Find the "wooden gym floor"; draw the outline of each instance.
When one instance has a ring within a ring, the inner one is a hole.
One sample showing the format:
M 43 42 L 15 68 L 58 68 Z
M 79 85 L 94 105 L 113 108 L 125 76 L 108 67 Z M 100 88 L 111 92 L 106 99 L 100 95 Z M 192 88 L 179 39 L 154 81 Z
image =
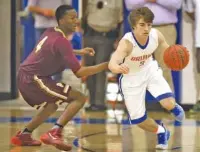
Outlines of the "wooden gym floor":
M 73 152 L 161 152 L 154 149 L 156 142 L 156 136 L 153 134 L 145 132 L 138 128 L 139 127 L 129 125 L 129 121 L 127 120 L 127 116 L 124 112 L 119 110 L 114 113 L 112 109 L 106 112 L 86 112 L 82 109 L 74 118 L 64 129 L 64 134 L 65 140 L 73 145 Z M 0 152 L 57 152 L 60 151 L 51 146 L 43 145 L 40 147 L 14 147 L 9 144 L 10 138 L 29 121 L 36 111 L 26 105 L 22 104 L 25 101 L 10 101 L 8 102 L 0 102 L 0 148 Z M 162 120 L 170 131 L 172 135 L 169 142 L 169 149 L 162 152 L 200 152 L 200 113 L 192 115 L 187 114 L 187 118 L 182 124 L 175 122 L 169 114 L 160 112 L 149 112 L 149 116 L 157 120 Z M 37 139 L 39 139 L 40 135 L 52 127 L 53 124 L 61 113 L 63 109 L 61 108 L 53 115 L 42 125 L 38 129 L 34 131 L 33 136 Z

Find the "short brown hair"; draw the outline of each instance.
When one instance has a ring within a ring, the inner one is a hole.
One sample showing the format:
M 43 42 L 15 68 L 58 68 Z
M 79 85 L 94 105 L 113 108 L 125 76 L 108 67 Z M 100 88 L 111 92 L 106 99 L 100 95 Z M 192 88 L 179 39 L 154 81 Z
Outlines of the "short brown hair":
M 129 23 L 133 29 L 133 26 L 135 26 L 137 21 L 138 21 L 142 18 L 143 18 L 145 22 L 150 23 L 152 23 L 154 18 L 154 15 L 152 11 L 147 7 L 143 7 L 136 9 L 130 12 L 129 16 L 128 17 Z

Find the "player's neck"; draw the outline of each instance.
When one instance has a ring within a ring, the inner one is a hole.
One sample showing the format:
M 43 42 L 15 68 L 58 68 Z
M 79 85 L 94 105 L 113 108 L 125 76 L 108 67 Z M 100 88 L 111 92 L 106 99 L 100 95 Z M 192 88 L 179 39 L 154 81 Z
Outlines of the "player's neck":
M 141 36 L 137 34 L 133 31 L 134 37 L 137 41 L 139 44 L 144 45 L 146 44 L 148 40 L 148 36 Z
M 61 30 L 61 31 L 65 36 L 66 38 L 70 38 L 71 36 L 72 34 L 73 36 L 73 33 L 66 30 L 65 29 L 65 28 L 58 26 L 60 27 L 56 27 Z

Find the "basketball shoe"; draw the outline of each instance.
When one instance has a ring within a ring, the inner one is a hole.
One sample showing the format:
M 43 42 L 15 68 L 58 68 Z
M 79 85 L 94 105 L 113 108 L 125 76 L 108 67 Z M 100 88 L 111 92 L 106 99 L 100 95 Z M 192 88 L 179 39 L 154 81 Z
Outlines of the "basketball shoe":
M 55 128 L 57 129 L 53 129 L 47 132 L 40 137 L 40 139 L 44 144 L 56 146 L 55 147 L 60 150 L 68 151 L 72 149 L 72 146 L 65 143 L 64 142 L 62 138 L 62 129 L 60 128 Z
M 157 143 L 156 148 L 156 149 L 160 149 L 165 150 L 163 149 L 168 149 L 168 141 L 170 136 L 170 132 L 162 125 L 164 127 L 165 131 L 166 132 L 157 134 L 158 145 Z
M 31 136 L 31 134 L 27 133 L 29 134 L 22 134 L 21 131 L 19 131 L 16 136 L 12 137 L 11 142 L 11 144 L 18 146 L 40 146 L 41 144 L 41 142 L 33 139 Z

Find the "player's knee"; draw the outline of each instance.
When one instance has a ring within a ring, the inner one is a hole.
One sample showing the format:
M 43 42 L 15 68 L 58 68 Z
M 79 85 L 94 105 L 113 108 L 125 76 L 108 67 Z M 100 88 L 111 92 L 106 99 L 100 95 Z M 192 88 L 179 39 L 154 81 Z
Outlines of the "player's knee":
M 72 99 L 77 101 L 83 104 L 84 104 L 86 100 L 86 96 L 81 92 L 76 90 L 71 90 L 69 94 L 69 97 L 72 98 Z
M 55 110 L 55 112 L 58 108 L 58 105 L 55 103 L 49 103 L 48 102 L 47 107 L 53 111 Z
M 173 109 L 175 106 L 175 99 L 171 97 L 164 99 L 160 101 L 161 106 L 166 109 L 169 110 Z
M 145 127 L 144 122 L 140 122 L 142 123 L 138 123 L 137 126 L 143 129 Z
M 144 121 L 141 122 L 136 125 L 140 128 L 145 130 L 147 126 L 146 122 Z
M 85 103 L 87 98 L 86 97 L 83 93 L 79 92 L 78 91 L 77 96 L 76 100 L 77 100 L 82 103 L 84 104 Z

